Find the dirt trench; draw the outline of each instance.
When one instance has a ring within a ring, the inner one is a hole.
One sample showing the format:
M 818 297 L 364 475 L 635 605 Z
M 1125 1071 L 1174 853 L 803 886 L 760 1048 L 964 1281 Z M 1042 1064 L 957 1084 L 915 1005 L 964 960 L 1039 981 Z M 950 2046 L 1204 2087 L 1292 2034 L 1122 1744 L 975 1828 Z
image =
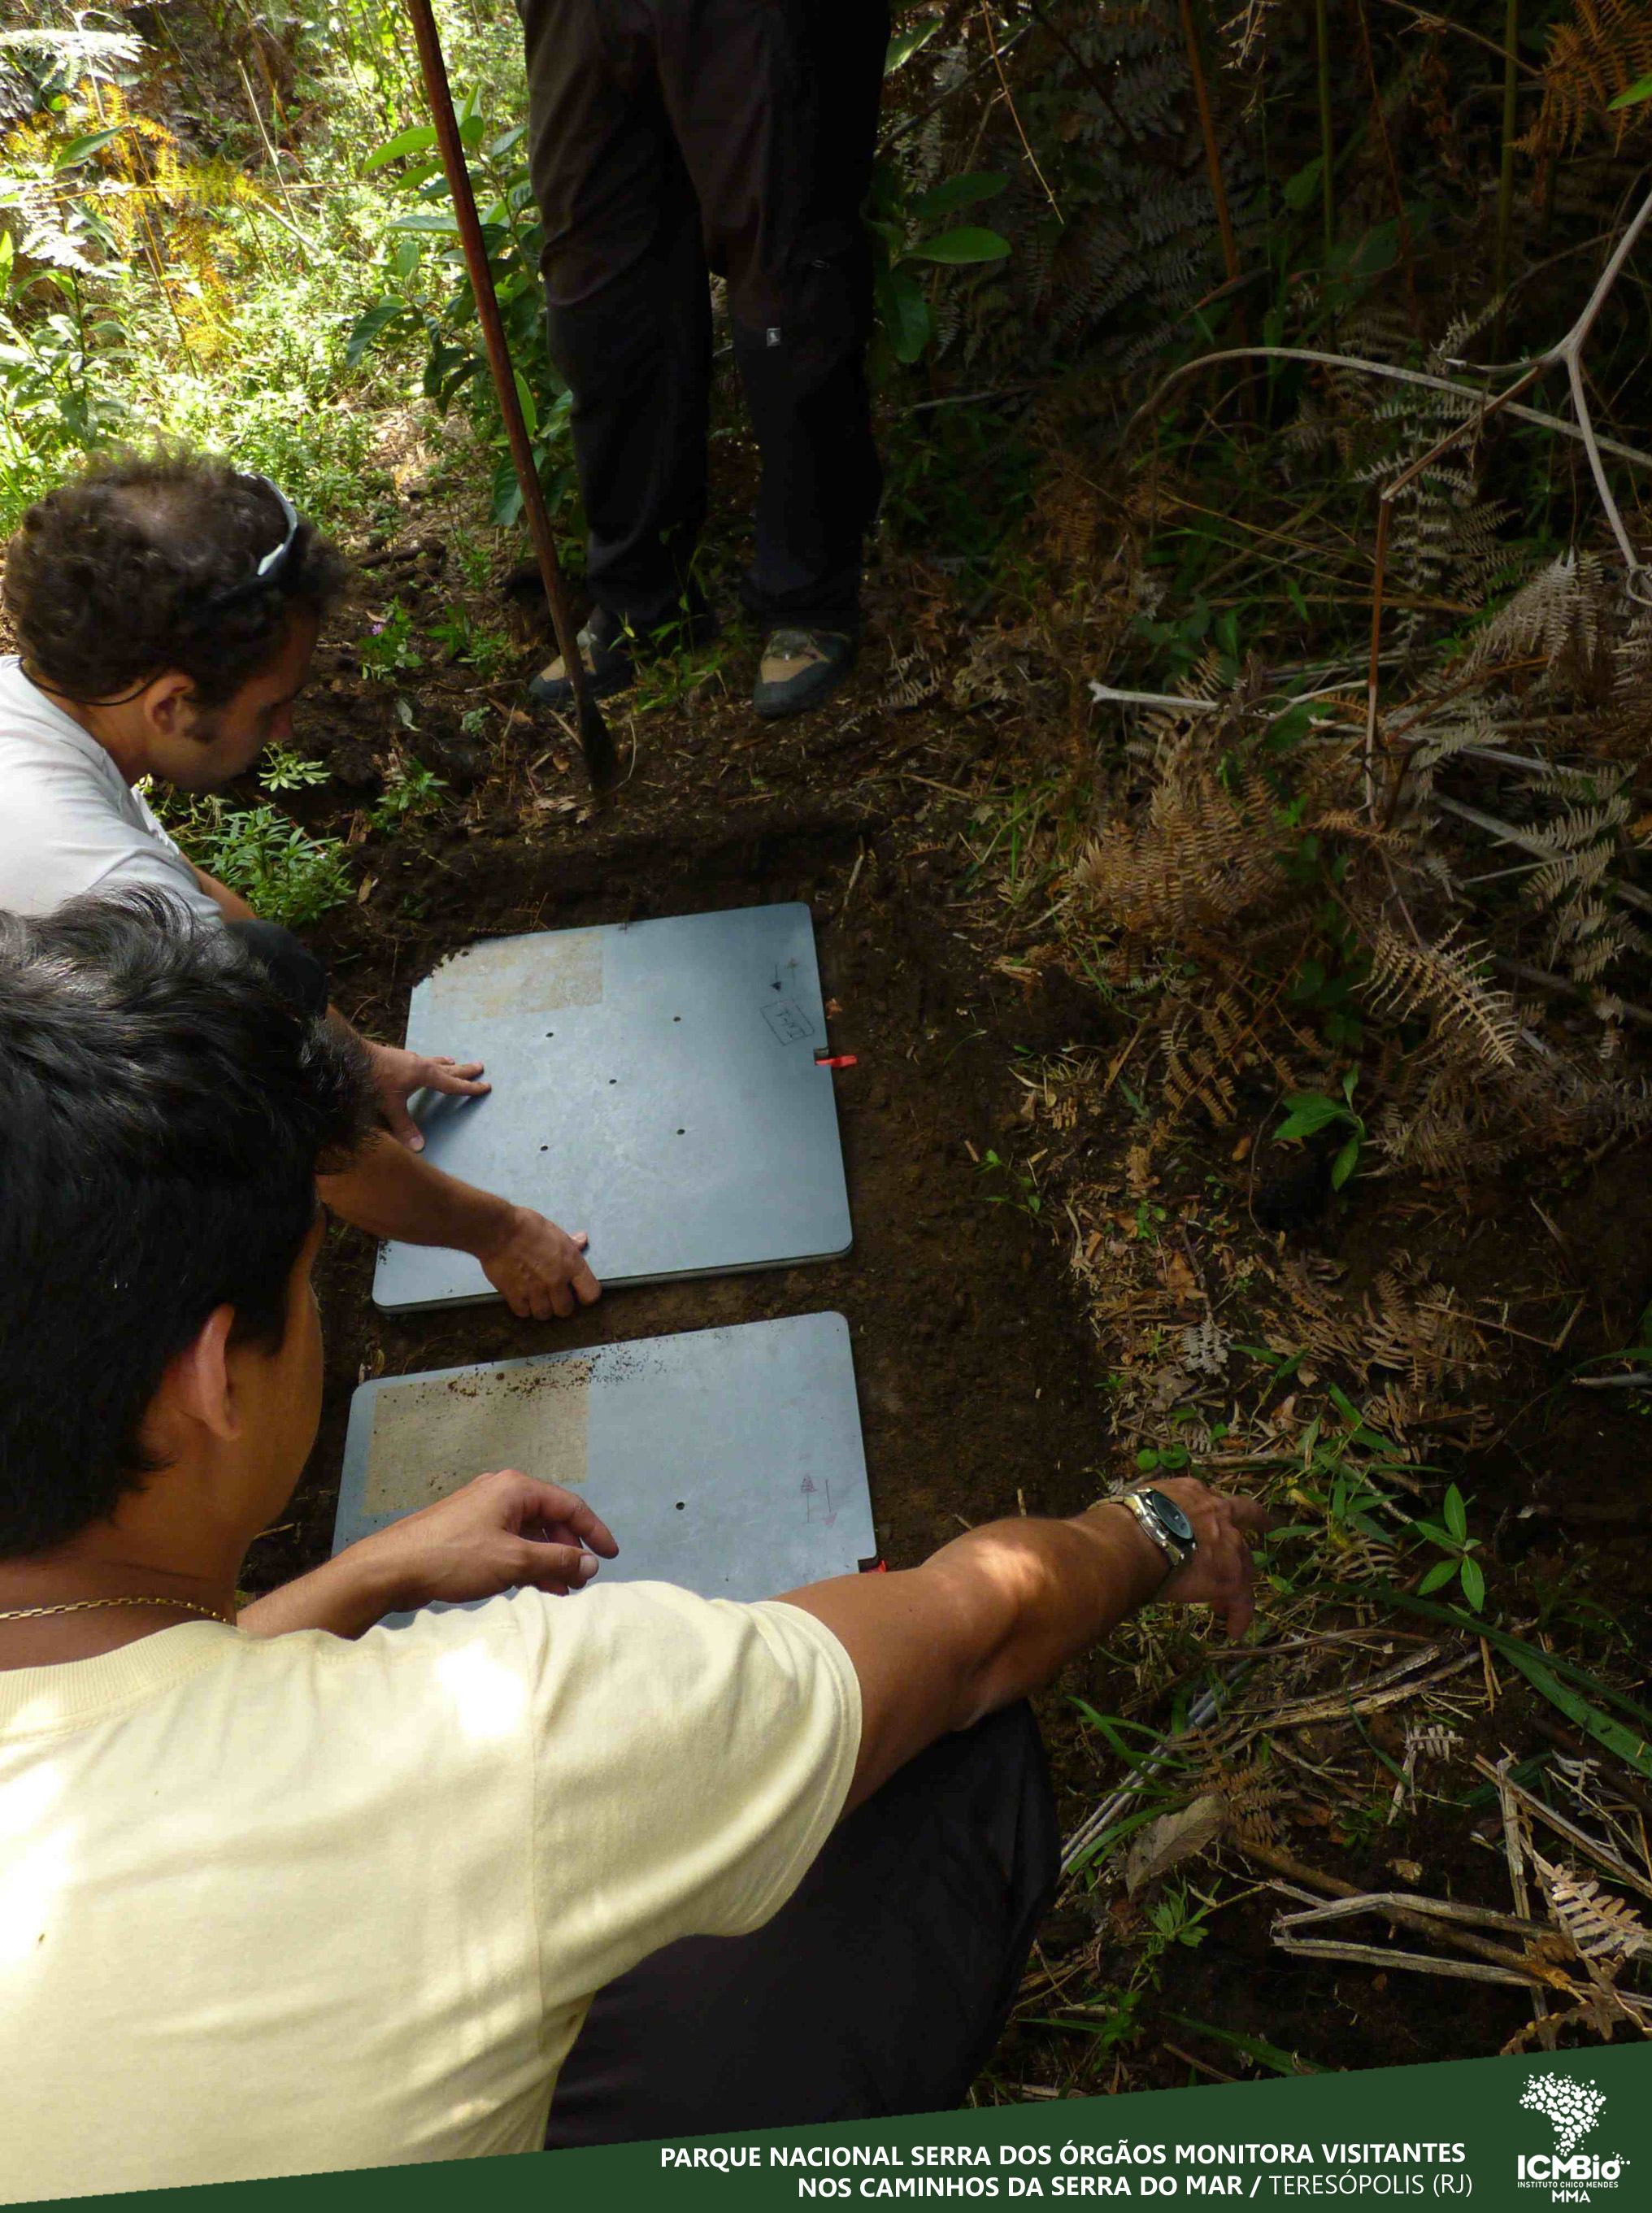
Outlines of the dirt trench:
M 835 1079 L 856 1241 L 847 1259 L 819 1265 L 618 1290 L 568 1323 L 521 1323 L 502 1304 L 406 1316 L 387 1316 L 371 1304 L 372 1242 L 338 1224 L 330 1230 L 318 1277 L 327 1341 L 326 1390 L 320 1438 L 284 1522 L 255 1545 L 247 1576 L 262 1588 L 326 1557 L 351 1396 L 363 1378 L 832 1309 L 849 1318 L 879 1550 L 892 1565 L 911 1564 L 961 1527 L 1009 1513 L 1073 1511 L 1100 1488 L 1100 1437 L 1094 1418 L 1095 1354 L 1048 1237 L 1026 1214 L 991 1200 L 976 1159 L 1001 1137 L 1017 1099 L 1004 1064 L 1009 1039 L 1044 1046 L 1051 1015 L 1010 987 L 994 994 L 899 866 L 878 857 L 879 821 L 863 812 L 779 808 L 759 821 L 694 839 L 641 832 L 623 824 L 572 857 L 512 840 L 473 838 L 446 865 L 425 920 L 369 934 L 350 914 L 320 932 L 341 1003 L 380 1036 L 401 1036 L 410 989 L 442 957 L 479 938 L 796 899 L 811 905 L 834 1051 L 856 1057 Z

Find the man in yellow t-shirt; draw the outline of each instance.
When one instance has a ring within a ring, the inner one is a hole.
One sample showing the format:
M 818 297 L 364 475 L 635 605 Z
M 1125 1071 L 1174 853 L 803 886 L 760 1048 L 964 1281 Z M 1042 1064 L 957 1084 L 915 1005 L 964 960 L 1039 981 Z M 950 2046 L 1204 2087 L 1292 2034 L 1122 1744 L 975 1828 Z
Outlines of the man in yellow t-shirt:
M 685 2072 L 689 2126 L 816 2118 L 886 2111 L 954 2083 L 990 2041 L 1052 1874 L 1046 1807 L 1015 1702 L 1149 1594 L 1213 1602 L 1235 1629 L 1249 1619 L 1251 1506 L 1181 1482 L 1149 1504 L 977 1529 L 908 1573 L 840 1579 L 755 1606 L 704 1601 L 660 1583 L 586 1588 L 616 1541 L 581 1500 L 511 1471 L 491 1473 L 236 1613 L 235 1582 L 248 1543 L 284 1512 L 316 1433 L 323 1352 L 309 1274 L 320 1235 L 314 1177 L 358 1144 L 373 1103 L 358 1046 L 293 1005 L 242 944 L 149 892 L 0 926 L 0 2196 L 13 2201 L 530 2149 L 542 2143 L 558 2076 L 553 2142 L 649 2134 L 686 2033 L 708 2048 Z M 936 1818 L 952 1823 L 949 1905 L 901 1840 Z M 883 2048 L 810 2045 L 815 2023 L 884 2014 Z M 870 1940 L 889 1967 L 878 2008 L 833 1968 Z M 390 1632 L 380 1618 L 434 1600 L 492 1600 Z M 989 1932 L 966 1974 L 940 1954 L 965 1920 Z M 758 2094 L 735 2080 L 759 2042 L 772 2053 Z M 685 1994 L 684 1948 L 704 1990 Z M 789 1931 L 783 1973 L 768 1930 Z

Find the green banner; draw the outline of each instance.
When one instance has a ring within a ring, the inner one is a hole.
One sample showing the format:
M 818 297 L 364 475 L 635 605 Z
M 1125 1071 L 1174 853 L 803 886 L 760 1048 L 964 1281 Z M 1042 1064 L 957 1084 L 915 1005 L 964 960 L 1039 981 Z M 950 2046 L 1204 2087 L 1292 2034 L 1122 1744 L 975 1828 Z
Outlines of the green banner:
M 1382 2209 L 1429 2201 L 1472 2204 L 1478 2213 L 1536 2213 L 1554 2205 L 1591 2204 L 1617 2213 L 1652 2205 L 1652 2054 L 1642 2045 L 1321 2076 L 1295 2081 L 1095 2098 L 482 2161 L 408 2167 L 195 2190 L 134 2193 L 113 2202 L 149 2213 L 454 2213 L 485 2202 L 489 2213 L 541 2213 L 546 2203 L 615 2213 L 771 2213 L 825 2204 L 869 2213 L 920 2204 L 991 2204 L 995 2213 L 1091 2210 L 1109 2203 L 1336 2205 Z

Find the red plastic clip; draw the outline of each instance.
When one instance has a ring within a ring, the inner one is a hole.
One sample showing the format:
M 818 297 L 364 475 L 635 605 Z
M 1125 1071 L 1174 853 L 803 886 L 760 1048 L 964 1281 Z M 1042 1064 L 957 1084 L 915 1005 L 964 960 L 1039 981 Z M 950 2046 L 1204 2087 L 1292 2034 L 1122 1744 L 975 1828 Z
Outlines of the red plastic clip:
M 818 1068 L 834 1069 L 846 1069 L 857 1066 L 857 1057 L 853 1055 L 844 1055 L 830 1056 L 818 1055 L 814 1064 Z

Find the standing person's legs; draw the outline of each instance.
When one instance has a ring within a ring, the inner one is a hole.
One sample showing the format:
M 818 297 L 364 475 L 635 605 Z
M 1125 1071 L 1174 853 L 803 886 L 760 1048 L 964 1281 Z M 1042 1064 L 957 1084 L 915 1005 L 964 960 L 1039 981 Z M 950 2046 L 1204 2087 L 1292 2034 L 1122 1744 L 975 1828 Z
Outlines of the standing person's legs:
M 661 93 L 698 198 L 711 265 L 726 271 L 735 351 L 763 459 L 753 563 L 741 589 L 746 606 L 766 625 L 856 633 L 863 545 L 881 487 L 863 363 L 871 325 L 871 263 L 859 211 L 869 183 L 889 21 L 884 0 L 665 0 L 659 11 Z
M 525 30 L 530 119 L 528 163 L 545 236 L 542 254 L 551 356 L 572 392 L 571 435 L 588 522 L 588 585 L 612 632 L 625 622 L 641 633 L 677 615 L 704 510 L 710 329 L 705 263 L 694 195 L 661 105 L 647 11 L 628 0 L 517 0 Z
M 666 1948 L 599 1993 L 556 2087 L 546 2149 L 931 2111 L 957 2106 L 1003 2032 L 1036 1929 L 1056 1887 L 1059 1849 L 1047 1768 L 1031 1710 L 1023 1704 L 938 1743 L 911 1763 L 838 1828 L 792 1899 L 766 1927 L 743 1939 L 689 1939 Z

